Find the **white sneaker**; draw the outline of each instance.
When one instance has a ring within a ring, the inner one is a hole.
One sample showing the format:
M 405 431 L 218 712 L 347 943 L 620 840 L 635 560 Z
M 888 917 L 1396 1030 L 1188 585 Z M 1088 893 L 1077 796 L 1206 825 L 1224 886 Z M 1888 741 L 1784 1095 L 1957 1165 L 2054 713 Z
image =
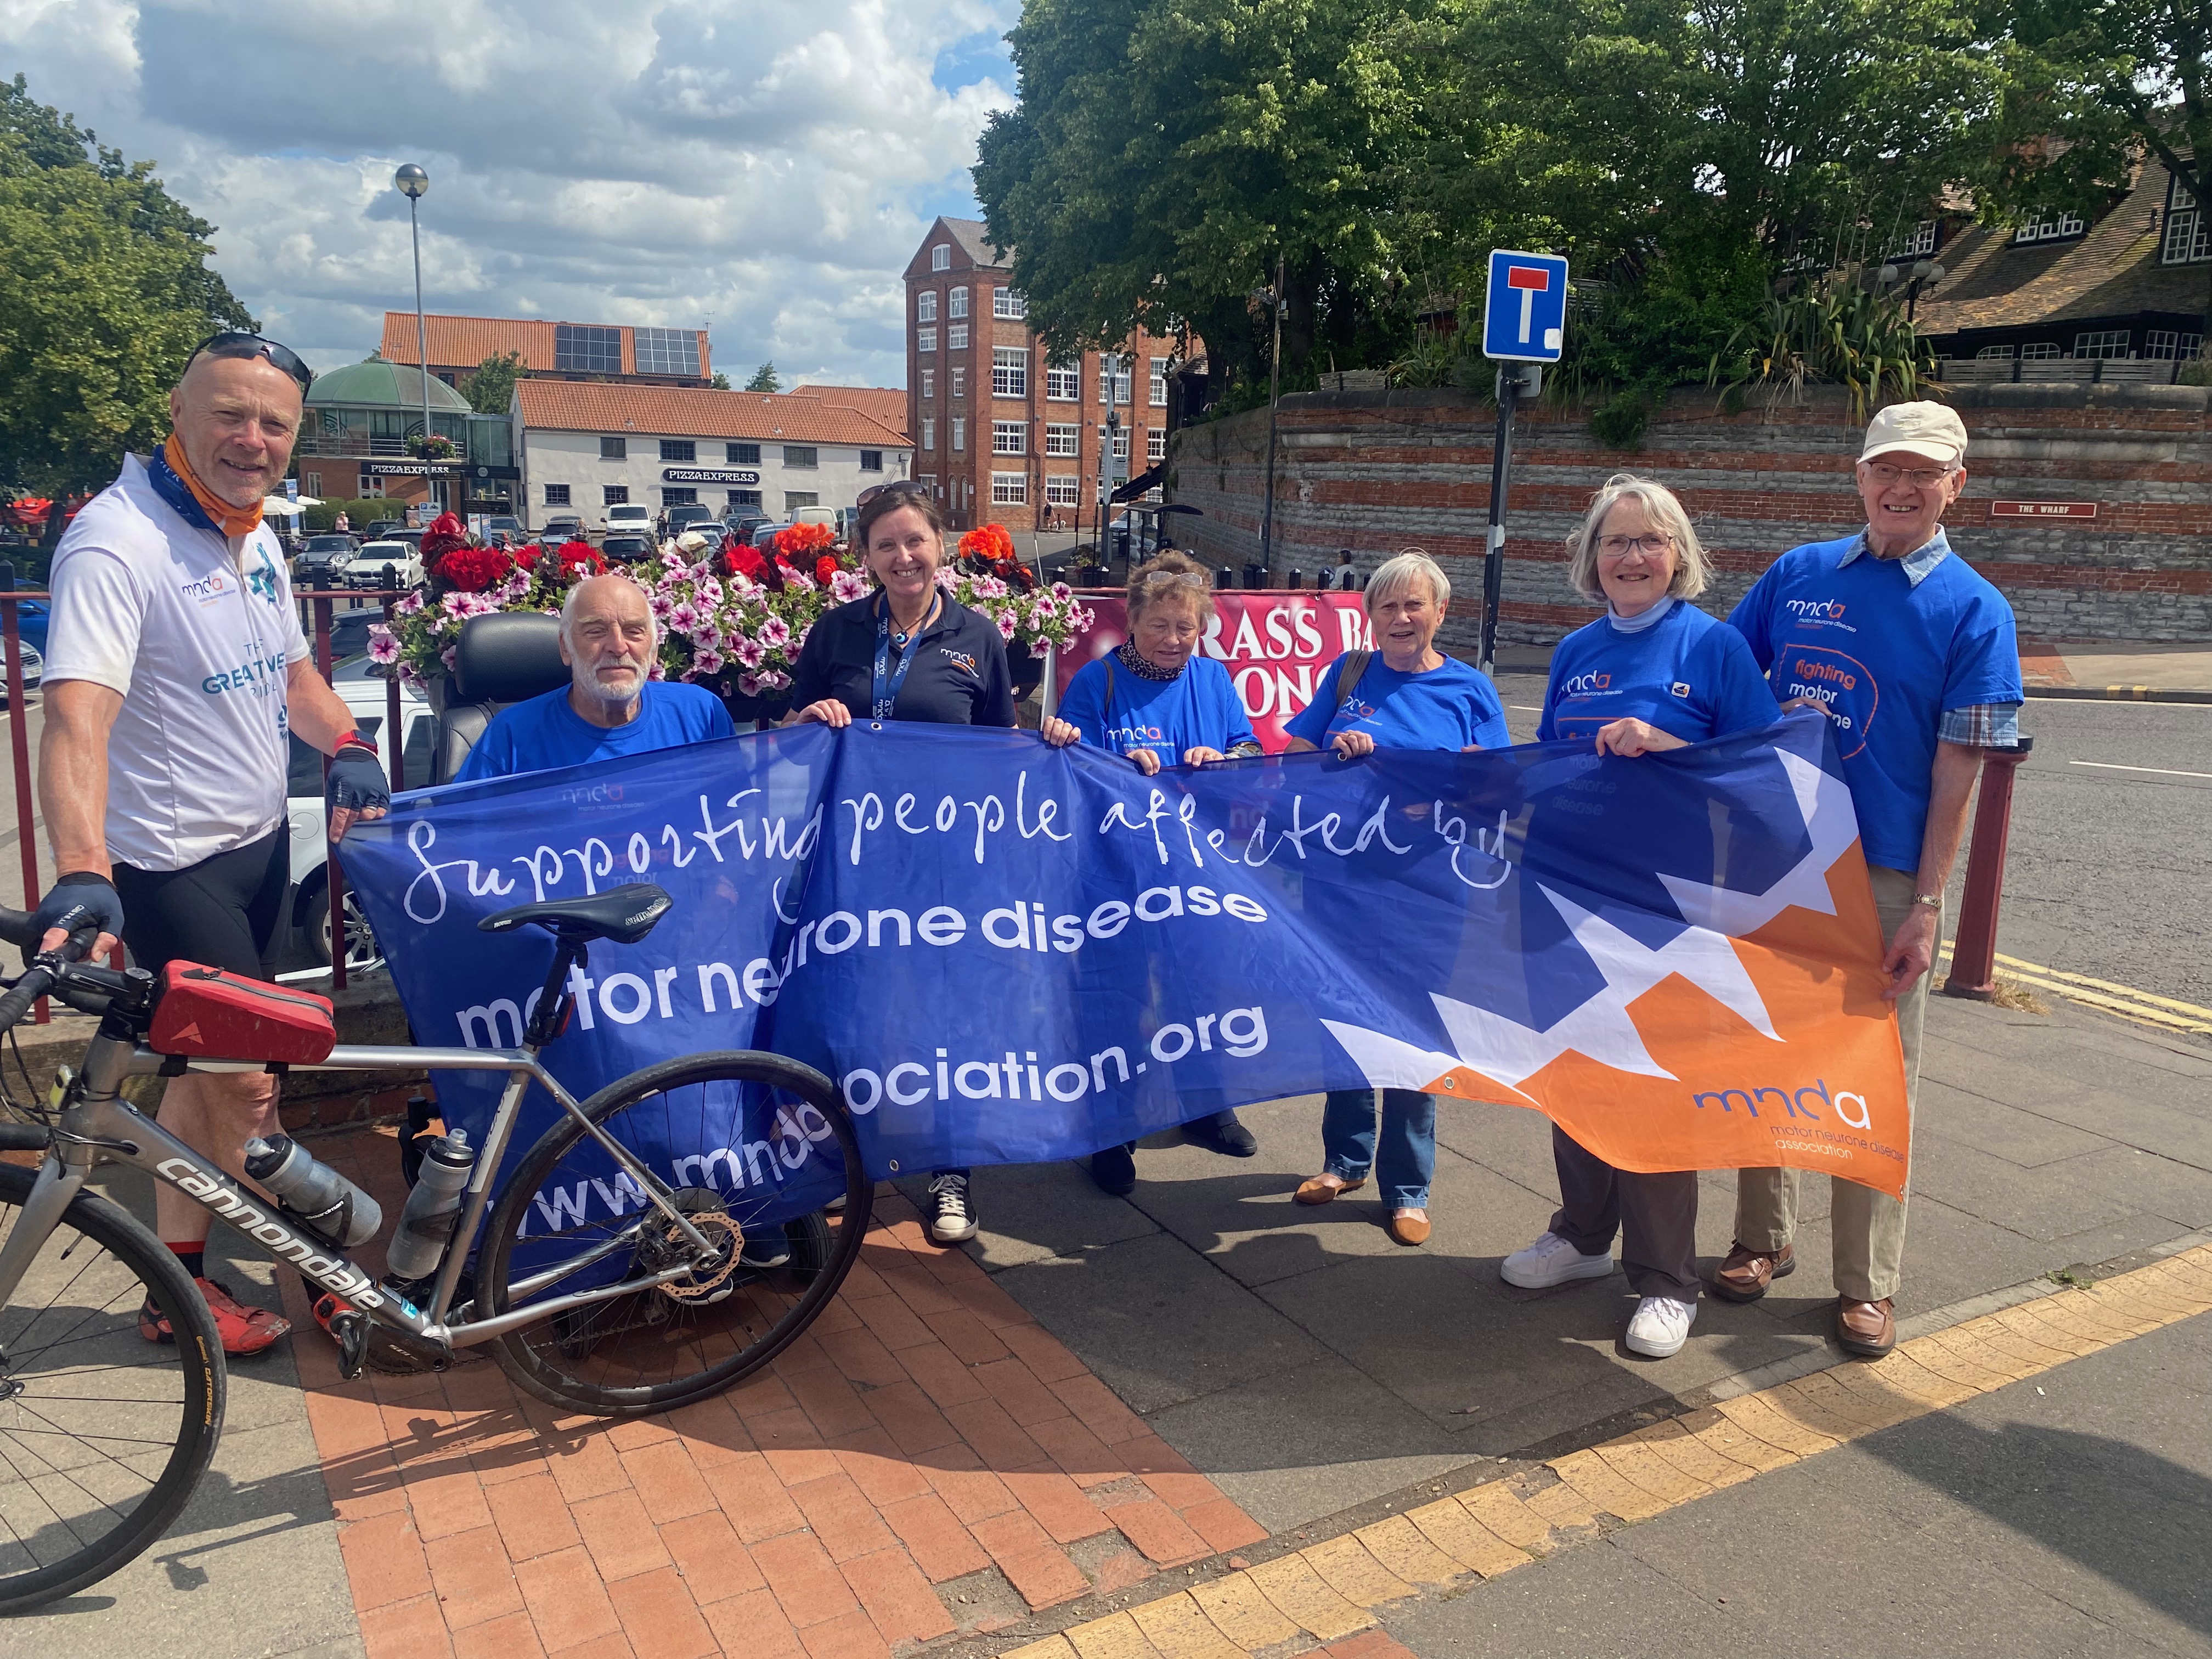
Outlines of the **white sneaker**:
M 1661 1296 L 1643 1297 L 1629 1322 L 1625 1342 L 1630 1352 L 1654 1358 L 1673 1356 L 1683 1347 L 1697 1314 L 1697 1304 Z
M 1605 1278 L 1613 1271 L 1613 1260 L 1610 1250 L 1600 1255 L 1585 1255 L 1569 1241 L 1548 1231 L 1529 1246 L 1506 1257 L 1501 1265 L 1501 1275 L 1507 1283 L 1522 1288 L 1544 1289 L 1580 1280 Z
M 963 1173 L 946 1172 L 933 1177 L 927 1190 L 933 1206 L 928 1230 L 933 1240 L 945 1244 L 959 1243 L 975 1237 L 979 1226 L 969 1204 L 969 1177 Z

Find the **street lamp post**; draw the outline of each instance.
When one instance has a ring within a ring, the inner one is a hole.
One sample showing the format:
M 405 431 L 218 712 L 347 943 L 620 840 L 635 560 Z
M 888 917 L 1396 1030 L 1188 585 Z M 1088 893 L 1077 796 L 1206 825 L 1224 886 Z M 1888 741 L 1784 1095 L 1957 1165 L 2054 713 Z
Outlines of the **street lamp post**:
M 394 186 L 409 198 L 418 331 L 418 372 L 421 375 L 426 467 L 434 465 L 428 440 L 433 436 L 427 351 L 427 329 L 423 305 L 417 204 L 430 184 L 425 169 L 410 162 L 397 168 L 393 179 Z M 435 501 L 433 475 L 425 471 L 426 498 Z

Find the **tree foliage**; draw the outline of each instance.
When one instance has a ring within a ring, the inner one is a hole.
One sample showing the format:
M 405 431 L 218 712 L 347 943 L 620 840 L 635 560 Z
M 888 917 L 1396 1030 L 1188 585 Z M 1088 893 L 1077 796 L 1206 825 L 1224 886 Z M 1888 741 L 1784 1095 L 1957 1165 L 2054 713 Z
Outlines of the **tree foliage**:
M 1991 200 L 1999 209 L 2069 208 L 2089 215 L 2107 205 L 2145 155 L 2160 161 L 2203 212 L 2212 213 L 2212 14 L 2197 0 L 1991 0 L 1990 29 L 2006 42 L 2008 128 L 2021 139 L 2006 150 L 1992 182 Z M 2207 325 L 2212 327 L 2212 272 L 2208 272 Z
M 504 416 L 511 411 L 514 384 L 523 376 L 521 354 L 515 350 L 488 356 L 458 387 L 475 412 Z
M 167 431 L 167 395 L 195 346 L 213 329 L 258 327 L 208 263 L 213 228 L 170 197 L 146 161 L 129 163 L 68 116 L 34 102 L 21 76 L 0 88 L 0 485 L 59 495 L 106 482 L 126 449 L 148 449 Z
M 1203 335 L 1217 365 L 1264 378 L 1269 333 L 1266 307 L 1250 297 L 1285 270 L 1285 356 L 1294 370 L 1359 350 L 1395 277 L 1394 183 L 1419 131 L 1420 100 L 1401 71 L 1400 52 L 1425 0 L 1377 4 L 1327 0 L 1031 0 L 1009 40 L 1022 93 L 1018 107 L 994 116 L 982 137 L 975 180 L 993 241 L 1013 250 L 1014 283 L 1027 295 L 1033 326 L 1066 349 L 1114 345 L 1138 323 L 1164 337 L 1184 320 Z
M 771 360 L 763 362 L 757 368 L 744 389 L 750 392 L 775 393 L 780 390 L 781 381 L 775 365 Z
M 1067 346 L 1109 346 L 1139 323 L 1159 332 L 1186 319 L 1250 397 L 1267 370 L 1269 318 L 1253 296 L 1285 267 L 1285 384 L 1310 384 L 1317 369 L 1436 359 L 1448 379 L 1462 347 L 1447 313 L 1480 313 L 1486 255 L 1497 246 L 1562 251 L 1607 296 L 1576 314 L 1585 347 L 1565 380 L 1595 392 L 1704 380 L 1729 339 L 1759 325 L 1792 273 L 1881 253 L 1950 189 L 1985 180 L 2001 154 L 2008 70 L 1976 8 L 2011 0 L 1028 0 L 1011 42 L 1021 101 L 987 127 L 974 177 L 993 240 L 1009 248 L 1036 326 Z

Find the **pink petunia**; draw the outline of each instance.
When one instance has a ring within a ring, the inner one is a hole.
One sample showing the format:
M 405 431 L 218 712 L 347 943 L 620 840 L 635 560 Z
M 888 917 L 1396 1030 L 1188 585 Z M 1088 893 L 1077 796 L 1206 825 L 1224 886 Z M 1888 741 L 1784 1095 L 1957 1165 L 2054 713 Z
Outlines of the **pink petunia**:
M 738 687 L 741 695 L 750 697 L 758 696 L 762 688 L 762 683 L 759 677 L 750 673 L 741 673 L 738 680 Z
M 676 631 L 688 633 L 699 625 L 702 619 L 698 608 L 689 601 L 674 605 L 666 619 L 671 628 Z
M 732 650 L 737 660 L 747 669 L 754 669 L 759 666 L 766 653 L 758 641 L 739 635 L 733 642 Z
M 1018 630 L 1016 623 L 1011 612 L 1000 614 L 997 620 L 999 629 L 1004 639 L 1010 642 L 1015 638 Z
M 719 672 L 724 665 L 724 659 L 719 652 L 712 649 L 702 649 L 696 652 L 693 664 L 698 672 L 710 675 Z
M 777 671 L 768 671 L 758 676 L 758 682 L 762 690 L 768 691 L 783 690 L 792 684 L 791 676 Z
M 866 580 L 856 573 L 840 569 L 832 578 L 832 594 L 837 604 L 848 603 L 864 597 L 868 591 L 868 585 Z
M 763 646 L 772 650 L 780 648 L 789 641 L 791 635 L 790 629 L 781 617 L 771 615 L 760 624 L 756 635 Z

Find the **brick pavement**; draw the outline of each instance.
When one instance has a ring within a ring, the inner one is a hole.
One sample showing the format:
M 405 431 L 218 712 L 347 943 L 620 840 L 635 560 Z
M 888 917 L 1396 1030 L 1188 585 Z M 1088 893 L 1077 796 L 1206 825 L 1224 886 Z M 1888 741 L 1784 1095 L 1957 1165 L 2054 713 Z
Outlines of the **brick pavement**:
M 965 1255 L 930 1247 L 914 1206 L 886 1188 L 854 1270 L 837 1300 L 769 1370 L 724 1395 L 653 1419 L 615 1424 L 561 1413 L 517 1391 L 488 1358 L 471 1358 L 447 1373 L 341 1381 L 295 1279 L 283 1274 L 303 1387 L 368 1655 L 679 1658 L 729 1651 L 757 1659 L 872 1659 L 957 1632 L 1001 1630 L 1042 1609 L 1265 1540 L 1265 1531 L 1157 1436 Z M 385 1127 L 316 1141 L 315 1153 L 394 1206 L 401 1200 L 393 1132 Z

